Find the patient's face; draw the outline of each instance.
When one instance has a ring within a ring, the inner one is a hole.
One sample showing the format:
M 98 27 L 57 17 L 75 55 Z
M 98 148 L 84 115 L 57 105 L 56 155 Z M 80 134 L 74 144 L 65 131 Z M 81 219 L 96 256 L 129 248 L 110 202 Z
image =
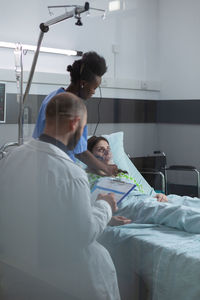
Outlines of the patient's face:
M 109 164 L 112 158 L 112 155 L 109 144 L 106 141 L 102 140 L 98 142 L 94 147 L 92 153 L 96 156 L 102 159 L 105 163 Z

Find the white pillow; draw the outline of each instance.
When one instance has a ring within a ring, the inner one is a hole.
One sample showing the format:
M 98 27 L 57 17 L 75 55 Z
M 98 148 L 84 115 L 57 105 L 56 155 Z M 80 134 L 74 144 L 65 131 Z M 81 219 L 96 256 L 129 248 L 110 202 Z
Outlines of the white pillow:
M 127 171 L 130 175 L 134 177 L 138 184 L 142 184 L 143 189 L 145 194 L 149 194 L 150 195 L 154 194 L 154 190 L 153 189 L 147 182 L 130 160 L 124 150 L 124 144 L 123 140 L 124 134 L 123 132 L 118 132 L 107 135 L 103 135 L 108 141 L 110 145 L 111 151 L 112 151 L 113 161 L 118 167 L 120 169 Z

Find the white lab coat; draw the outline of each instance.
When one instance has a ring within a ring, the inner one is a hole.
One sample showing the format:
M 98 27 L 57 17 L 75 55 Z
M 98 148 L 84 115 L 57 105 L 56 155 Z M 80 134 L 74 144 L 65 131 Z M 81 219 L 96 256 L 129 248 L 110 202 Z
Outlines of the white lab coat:
M 60 290 L 65 291 L 79 299 L 86 300 L 120 300 L 115 269 L 110 256 L 106 249 L 96 241 L 103 231 L 111 217 L 111 208 L 105 201 L 101 200 L 91 204 L 89 186 L 86 173 L 72 161 L 64 152 L 54 145 L 36 140 L 32 140 L 12 151 L 8 156 L 0 161 L 0 191 L 1 196 L 0 203 L 0 261 L 16 268 L 46 282 Z

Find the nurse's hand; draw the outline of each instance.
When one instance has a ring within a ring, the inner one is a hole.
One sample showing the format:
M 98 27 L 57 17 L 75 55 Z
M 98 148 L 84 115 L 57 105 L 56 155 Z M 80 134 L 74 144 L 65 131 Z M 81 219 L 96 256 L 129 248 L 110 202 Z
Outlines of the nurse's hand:
M 118 208 L 117 209 L 117 204 L 114 193 L 109 193 L 107 194 L 98 194 L 97 199 L 98 200 L 103 200 L 105 201 L 111 206 L 112 212 L 116 212 Z
M 159 194 L 156 194 L 155 198 L 157 198 L 157 201 L 160 202 L 168 202 L 167 196 L 161 193 L 157 193 Z
M 114 164 L 109 164 L 111 165 L 107 165 L 106 172 L 105 170 L 106 175 L 111 176 L 116 176 L 118 173 L 118 167 Z
M 118 226 L 128 224 L 132 222 L 132 220 L 122 216 L 113 216 L 108 224 L 108 225 L 113 226 Z

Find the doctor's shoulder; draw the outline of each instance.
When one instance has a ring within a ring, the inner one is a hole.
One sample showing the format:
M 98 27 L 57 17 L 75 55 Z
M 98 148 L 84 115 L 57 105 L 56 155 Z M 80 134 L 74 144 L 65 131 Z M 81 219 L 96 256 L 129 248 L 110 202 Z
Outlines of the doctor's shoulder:
M 70 175 L 70 177 L 76 180 L 79 179 L 83 179 L 87 181 L 88 182 L 87 174 L 86 173 L 84 169 L 79 165 L 72 161 L 68 161 L 67 163 L 68 167 L 68 172 Z

